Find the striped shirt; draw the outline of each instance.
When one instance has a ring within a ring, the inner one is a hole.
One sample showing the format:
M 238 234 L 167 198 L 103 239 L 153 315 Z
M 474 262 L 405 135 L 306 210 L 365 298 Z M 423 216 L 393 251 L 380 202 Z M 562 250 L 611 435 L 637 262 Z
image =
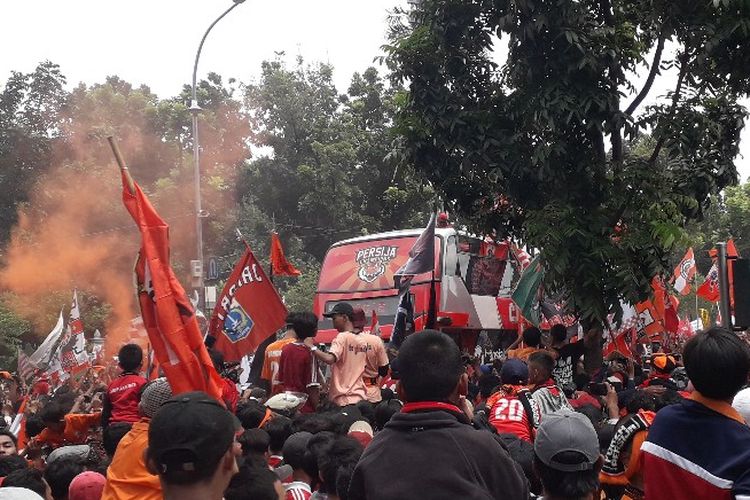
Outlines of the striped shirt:
M 739 414 L 727 403 L 706 398 L 694 392 L 690 399 L 667 407 L 658 412 L 646 440 L 642 446 L 644 481 L 646 498 L 680 500 L 710 499 L 715 500 L 750 500 L 750 429 Z
M 312 495 L 311 487 L 306 483 L 302 481 L 295 481 L 285 485 L 286 496 L 285 499 L 288 500 L 309 500 Z

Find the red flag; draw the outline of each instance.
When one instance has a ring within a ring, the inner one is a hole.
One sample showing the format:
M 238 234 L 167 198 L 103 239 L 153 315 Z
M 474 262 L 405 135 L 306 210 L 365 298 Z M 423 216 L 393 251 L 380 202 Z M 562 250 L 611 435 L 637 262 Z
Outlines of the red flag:
M 142 243 L 135 268 L 137 291 L 143 321 L 156 357 L 170 383 L 173 394 L 202 390 L 221 402 L 221 380 L 213 365 L 203 341 L 192 305 L 183 288 L 177 279 L 170 265 L 168 226 L 161 218 L 137 184 L 132 180 L 133 193 L 129 187 L 129 177 L 124 174 L 122 178 L 123 184 L 123 202 L 139 228 L 142 238 Z
M 716 249 L 711 249 L 708 254 L 714 261 L 714 262 L 703 284 L 698 288 L 696 293 L 708 301 L 715 302 L 720 301 L 719 279 L 718 262 L 717 264 L 718 252 Z M 728 276 L 729 280 L 730 302 L 732 307 L 734 303 L 733 284 L 733 259 L 729 259 L 727 263 Z M 739 256 L 732 238 L 727 241 L 727 248 L 726 253 L 728 257 L 737 257 Z
M 370 333 L 380 337 L 382 336 L 382 334 L 377 314 L 375 310 L 372 310 L 371 320 L 371 324 Z
M 628 328 L 628 329 L 617 332 L 611 342 L 606 345 L 603 350 L 603 356 L 607 356 L 613 352 L 617 351 L 628 358 L 634 358 L 633 353 L 630 346 L 632 342 L 632 337 L 636 335 L 632 328 Z
M 287 314 L 287 310 L 273 285 L 249 248 L 235 266 L 218 300 L 211 317 L 209 331 L 216 339 L 215 348 L 222 352 L 226 361 L 239 361 L 245 355 L 254 351 L 266 339 L 284 326 Z
M 707 275 L 704 282 L 698 288 L 696 292 L 698 296 L 699 296 L 710 302 L 717 302 L 720 297 L 719 287 L 718 264 L 714 262 Z
M 286 258 L 279 238 L 277 233 L 273 232 L 271 235 L 271 257 L 270 255 L 273 275 L 282 276 L 300 276 L 301 272 L 294 267 Z

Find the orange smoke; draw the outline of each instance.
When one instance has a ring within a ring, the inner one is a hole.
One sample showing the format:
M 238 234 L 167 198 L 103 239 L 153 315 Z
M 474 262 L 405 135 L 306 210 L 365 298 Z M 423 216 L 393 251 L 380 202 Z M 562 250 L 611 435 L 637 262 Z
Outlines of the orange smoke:
M 171 250 L 178 276 L 195 253 L 192 183 L 192 163 L 186 146 L 163 140 L 147 123 L 146 115 L 118 115 L 110 110 L 107 99 L 98 100 L 96 92 L 103 93 L 102 86 L 92 91 L 86 116 L 71 116 L 61 142 L 54 154 L 55 164 L 39 179 L 30 196 L 29 203 L 19 209 L 19 221 L 12 233 L 0 271 L 0 287 L 13 291 L 19 297 L 14 306 L 18 313 L 32 321 L 37 332 L 44 335 L 51 329 L 50 312 L 40 310 L 45 298 L 56 292 L 69 293 L 74 287 L 97 296 L 112 307 L 104 331 L 107 352 L 111 354 L 125 341 L 130 339 L 130 320 L 139 314 L 133 284 L 133 267 L 140 242 L 138 230 L 122 204 L 120 175 L 103 136 L 113 130 L 135 179 L 147 193 L 152 192 L 151 200 L 164 219 L 170 224 Z M 247 154 L 246 148 L 224 148 L 227 137 L 246 136 L 247 123 L 218 124 L 229 132 L 219 141 L 209 133 L 203 134 L 202 149 L 207 153 L 202 161 L 204 175 L 211 173 L 217 165 L 209 160 L 213 154 L 221 157 L 220 161 L 233 166 Z M 234 196 L 214 196 L 203 191 L 214 205 L 204 207 L 214 214 L 226 214 L 234 203 Z M 234 168 L 219 168 L 233 186 Z M 190 284 L 182 280 L 187 291 Z M 217 208 L 216 202 L 226 204 Z M 116 116 L 124 116 L 118 123 Z
M 95 294 L 113 307 L 107 323 L 107 330 L 114 333 L 122 330 L 134 315 L 134 302 L 130 273 L 138 245 L 137 229 L 131 224 L 129 228 L 123 224 L 128 222 L 117 205 L 119 193 L 115 184 L 100 176 L 92 176 L 59 168 L 52 171 L 40 181 L 28 207 L 19 210 L 19 221 L 13 232 L 6 253 L 5 267 L 0 272 L 0 284 L 16 293 L 19 298 L 16 304 L 18 312 L 32 320 L 39 331 L 46 332 L 51 325 L 41 323 L 46 319 L 38 308 L 44 297 L 53 291 L 69 291 L 74 287 Z M 111 175 L 117 181 L 116 171 Z

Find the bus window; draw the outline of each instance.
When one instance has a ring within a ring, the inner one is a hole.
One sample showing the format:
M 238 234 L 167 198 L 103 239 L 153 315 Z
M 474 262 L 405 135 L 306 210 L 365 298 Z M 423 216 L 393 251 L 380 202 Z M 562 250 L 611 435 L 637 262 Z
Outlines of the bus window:
M 470 294 L 486 296 L 498 296 L 507 264 L 508 250 L 508 243 L 500 243 L 462 235 L 458 242 L 458 257 L 460 273 Z
M 452 235 L 447 238 L 445 254 L 444 255 L 444 271 L 447 276 L 453 276 L 460 275 L 460 270 L 458 265 L 457 244 L 457 239 L 455 235 Z

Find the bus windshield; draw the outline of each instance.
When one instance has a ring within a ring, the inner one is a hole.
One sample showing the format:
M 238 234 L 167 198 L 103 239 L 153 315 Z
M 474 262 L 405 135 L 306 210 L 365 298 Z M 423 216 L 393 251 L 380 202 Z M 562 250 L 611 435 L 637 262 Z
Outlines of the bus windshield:
M 406 236 L 384 239 L 377 239 L 335 246 L 329 250 L 322 265 L 318 289 L 318 293 L 359 292 L 394 289 L 394 273 L 406 263 L 409 252 L 418 236 Z M 440 238 L 435 236 L 435 279 L 440 279 L 440 260 L 441 251 Z M 433 273 L 425 273 L 414 277 L 412 283 L 428 282 L 431 278 Z

